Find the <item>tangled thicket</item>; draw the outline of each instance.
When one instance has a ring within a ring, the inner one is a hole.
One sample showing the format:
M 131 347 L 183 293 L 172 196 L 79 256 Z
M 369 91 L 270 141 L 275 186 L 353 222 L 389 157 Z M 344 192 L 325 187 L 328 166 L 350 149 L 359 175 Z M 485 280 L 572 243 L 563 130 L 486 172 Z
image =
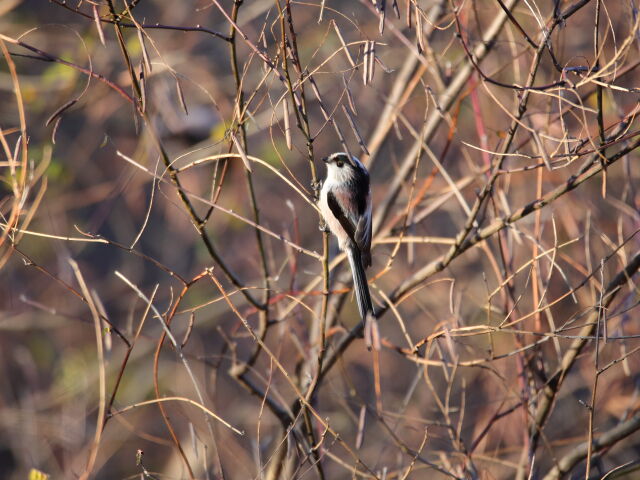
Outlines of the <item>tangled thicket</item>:
M 636 274 L 640 266 L 638 144 L 640 17 L 636 0 L 469 0 L 331 1 L 249 0 L 51 2 L 0 0 L 0 176 L 0 329 L 0 469 L 5 478 L 96 478 L 215 479 L 623 478 L 640 468 L 639 336 Z M 367 272 L 378 315 L 379 340 L 368 350 L 353 298 L 349 266 L 322 224 L 315 202 L 324 170 L 319 159 L 338 150 L 358 155 L 371 172 L 374 207 L 373 267 Z

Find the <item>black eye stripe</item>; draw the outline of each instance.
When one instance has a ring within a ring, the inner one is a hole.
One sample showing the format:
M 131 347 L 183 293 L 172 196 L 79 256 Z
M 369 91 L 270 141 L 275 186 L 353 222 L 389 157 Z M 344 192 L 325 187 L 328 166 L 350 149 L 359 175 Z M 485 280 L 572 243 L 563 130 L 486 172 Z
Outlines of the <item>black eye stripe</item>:
M 343 154 L 336 158 L 337 162 L 338 164 L 339 162 L 339 167 L 352 167 L 354 166 L 351 159 L 348 155 Z

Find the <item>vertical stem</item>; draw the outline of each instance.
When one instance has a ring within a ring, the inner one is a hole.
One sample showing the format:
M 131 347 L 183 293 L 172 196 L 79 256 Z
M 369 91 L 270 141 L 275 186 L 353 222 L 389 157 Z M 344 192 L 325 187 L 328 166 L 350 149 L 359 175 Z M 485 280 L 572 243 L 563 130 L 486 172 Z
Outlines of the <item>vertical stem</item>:
M 230 27 L 230 50 L 231 66 L 236 86 L 236 104 L 237 124 L 240 131 L 242 145 L 245 151 L 248 155 L 249 151 L 247 142 L 246 131 L 244 120 L 240 115 L 244 110 L 244 96 L 238 64 L 236 41 L 236 30 L 234 25 L 237 21 L 238 11 L 244 0 L 234 0 L 231 16 L 233 22 Z M 259 335 L 263 340 L 267 331 L 269 309 L 270 289 L 269 273 L 265 248 L 261 231 L 255 227 L 256 240 L 260 258 L 263 281 L 263 288 L 262 303 L 264 308 L 259 310 Z M 257 205 L 254 186 L 253 185 L 252 172 L 245 168 L 245 174 L 253 217 L 256 224 L 260 224 L 260 217 Z M 259 346 L 257 346 L 255 355 L 259 352 Z
M 597 112 L 598 129 L 599 128 L 600 143 L 601 147 L 606 141 L 603 116 L 603 89 L 601 84 L 597 82 L 596 86 Z M 597 0 L 596 4 L 594 33 L 594 53 L 595 59 L 594 66 L 594 70 L 599 71 L 600 67 L 600 58 L 599 29 L 600 18 L 601 0 Z M 607 173 L 606 168 L 603 168 L 602 185 L 602 197 L 606 196 Z M 605 149 L 602 149 L 600 159 L 604 167 L 604 160 L 606 153 Z
M 589 480 L 593 450 L 593 435 L 595 420 L 595 406 L 597 395 L 597 389 L 599 377 L 599 344 L 600 340 L 601 324 L 603 325 L 606 320 L 604 317 L 605 310 L 603 306 L 604 277 L 601 282 L 601 288 L 600 297 L 598 301 L 595 331 L 595 363 L 594 367 L 595 375 L 590 405 L 588 406 L 589 410 L 588 440 L 587 445 L 587 454 L 585 474 L 585 480 Z M 602 276 L 604 271 L 604 265 L 601 261 L 600 270 Z

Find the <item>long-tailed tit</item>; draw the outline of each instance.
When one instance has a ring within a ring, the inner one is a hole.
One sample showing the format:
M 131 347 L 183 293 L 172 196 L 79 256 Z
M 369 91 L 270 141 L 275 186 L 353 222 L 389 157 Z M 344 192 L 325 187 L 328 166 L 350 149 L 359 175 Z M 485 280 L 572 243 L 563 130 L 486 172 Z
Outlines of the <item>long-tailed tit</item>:
M 358 159 L 345 153 L 335 153 L 323 159 L 327 166 L 327 175 L 322 187 L 319 205 L 326 224 L 338 240 L 340 249 L 346 252 L 350 263 L 359 311 L 363 321 L 374 315 L 365 269 L 371 265 L 371 247 L 372 231 L 370 181 L 368 171 Z

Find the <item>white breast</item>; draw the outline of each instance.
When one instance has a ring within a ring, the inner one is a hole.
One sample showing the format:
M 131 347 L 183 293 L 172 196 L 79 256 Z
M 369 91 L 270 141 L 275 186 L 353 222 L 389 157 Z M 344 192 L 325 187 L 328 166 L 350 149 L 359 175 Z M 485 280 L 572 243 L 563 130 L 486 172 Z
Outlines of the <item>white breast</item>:
M 324 219 L 331 232 L 337 237 L 340 249 L 345 250 L 349 240 L 348 234 L 344 229 L 337 218 L 335 217 L 328 204 L 327 199 L 327 194 L 335 184 L 328 178 L 323 185 L 321 192 L 319 206 Z

